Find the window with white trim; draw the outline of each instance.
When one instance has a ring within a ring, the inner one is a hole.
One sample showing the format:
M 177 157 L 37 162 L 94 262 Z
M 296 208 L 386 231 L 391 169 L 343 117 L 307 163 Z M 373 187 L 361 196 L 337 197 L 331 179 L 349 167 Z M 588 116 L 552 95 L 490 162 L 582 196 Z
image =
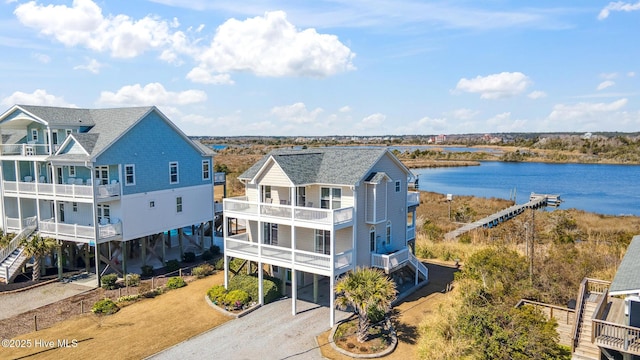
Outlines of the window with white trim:
M 67 129 L 66 128 L 65 133 L 68 138 L 69 134 L 70 136 L 72 132 L 72 129 Z
M 36 129 L 32 129 L 31 132 L 31 140 L 35 142 L 39 141 L 38 140 L 38 130 Z
M 273 245 L 278 245 L 278 224 L 272 223 L 263 223 L 263 242 L 264 244 Z
M 182 197 L 180 196 L 178 197 L 176 197 L 176 212 L 178 213 L 182 213 L 183 208 L 183 204 Z
M 209 180 L 210 178 L 210 165 L 209 160 L 203 160 L 202 163 L 202 179 L 205 180 Z
M 330 254 L 330 250 L 331 244 L 330 242 L 331 238 L 331 234 L 330 230 L 323 230 L 315 229 L 315 252 L 318 253 L 328 255 Z
M 321 187 L 321 208 L 326 209 L 339 209 L 341 206 L 341 188 L 331 188 Z
M 395 192 L 400 192 L 401 190 L 401 183 L 400 181 L 396 181 L 395 184 Z
M 153 209 L 154 207 L 155 209 L 155 202 L 156 201 L 153 200 L 149 201 L 149 208 Z
M 170 162 L 169 165 L 170 180 L 170 184 L 178 184 L 179 182 L 179 171 L 178 162 Z
M 391 244 L 392 232 L 391 223 L 389 220 L 386 225 L 386 245 L 390 245 Z
M 136 181 L 135 180 L 135 165 L 133 164 L 126 164 L 124 168 L 125 176 L 125 186 L 130 186 L 135 185 Z
M 77 202 L 73 202 L 72 205 L 72 211 L 74 212 L 78 212 L 78 204 Z
M 371 225 L 369 233 L 370 243 L 370 250 L 373 254 L 375 252 L 376 248 L 376 234 L 375 227 Z
M 70 178 L 71 177 L 75 177 L 76 175 L 76 166 L 69 166 L 68 170 Z

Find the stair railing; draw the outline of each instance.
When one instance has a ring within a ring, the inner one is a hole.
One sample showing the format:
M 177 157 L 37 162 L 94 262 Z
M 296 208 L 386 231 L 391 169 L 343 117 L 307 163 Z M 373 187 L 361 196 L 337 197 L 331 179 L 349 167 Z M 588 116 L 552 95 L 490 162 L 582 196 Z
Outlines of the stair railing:
M 24 227 L 22 231 L 11 240 L 7 247 L 0 251 L 0 261 L 4 261 L 19 247 L 22 240 L 27 238 L 36 228 L 36 216 L 24 219 Z
M 573 353 L 578 345 L 579 339 L 579 331 L 583 316 L 586 297 L 587 291 L 587 277 L 581 281 L 576 304 L 576 313 L 573 327 L 572 332 L 572 345 L 571 349 L 572 353 Z

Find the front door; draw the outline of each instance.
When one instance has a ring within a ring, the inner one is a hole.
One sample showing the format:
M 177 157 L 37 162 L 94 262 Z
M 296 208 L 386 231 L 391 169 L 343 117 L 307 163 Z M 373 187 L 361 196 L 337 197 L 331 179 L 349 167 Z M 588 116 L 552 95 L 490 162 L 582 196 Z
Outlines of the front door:
M 58 167 L 56 168 L 57 182 L 59 184 L 64 184 L 63 179 L 63 171 L 62 167 Z
M 94 182 L 98 185 L 105 185 L 109 183 L 109 170 L 108 166 L 97 166 L 95 169 L 95 178 L 96 182 Z

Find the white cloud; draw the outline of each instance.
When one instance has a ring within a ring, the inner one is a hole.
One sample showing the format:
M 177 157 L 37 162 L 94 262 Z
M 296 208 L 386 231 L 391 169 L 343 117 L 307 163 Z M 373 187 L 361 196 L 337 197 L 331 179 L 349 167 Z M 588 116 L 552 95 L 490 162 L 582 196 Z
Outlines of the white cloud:
M 636 73 L 632 71 L 631 71 L 627 73 L 627 76 L 630 77 L 635 77 L 636 75 Z
M 192 81 L 198 83 L 220 85 L 233 85 L 235 82 L 231 79 L 230 75 L 226 73 L 220 74 L 214 74 L 200 67 L 195 67 L 187 74 L 186 78 Z
M 600 76 L 600 78 L 607 80 L 612 80 L 618 77 L 618 73 L 614 72 L 612 73 L 602 73 L 598 76 Z
M 511 119 L 511 112 L 505 112 L 496 115 L 486 121 L 487 125 L 496 132 L 518 132 L 523 131 L 527 121 L 522 119 L 516 120 Z
M 298 30 L 286 19 L 286 15 L 283 11 L 266 12 L 263 17 L 259 16 L 242 21 L 231 18 L 218 27 L 210 47 L 199 56 L 198 75 L 205 71 L 212 73 L 249 72 L 259 76 L 273 77 L 288 76 L 324 77 L 355 69 L 352 61 L 356 54 L 338 40 L 337 36 L 317 33 L 315 29 Z
M 339 112 L 344 113 L 350 112 L 351 111 L 351 107 L 347 105 L 348 106 L 344 106 L 339 109 Z
M 102 104 L 115 105 L 119 106 L 124 105 L 132 106 L 153 105 L 183 105 L 197 103 L 206 101 L 207 97 L 205 92 L 198 90 L 188 90 L 180 92 L 175 92 L 167 91 L 161 83 L 149 83 L 143 87 L 139 84 L 124 86 L 116 92 L 102 91 L 98 102 Z
M 311 111 L 307 110 L 306 106 L 303 102 L 299 102 L 294 104 L 285 106 L 281 106 L 275 107 L 271 109 L 271 114 L 275 116 L 281 120 L 292 123 L 299 124 L 313 123 L 316 119 L 324 110 L 320 108 L 317 108 Z
M 0 103 L 5 106 L 11 106 L 15 104 L 28 105 L 59 106 L 62 107 L 77 107 L 76 105 L 66 102 L 63 97 L 58 97 L 52 94 L 48 94 L 46 90 L 38 89 L 31 94 L 18 91 L 15 92 L 11 95 L 3 99 Z
M 42 34 L 53 38 L 67 46 L 82 46 L 92 50 L 101 52 L 108 51 L 115 58 L 130 58 L 138 56 L 151 49 L 175 48 L 175 51 L 185 50 L 185 38 L 182 32 L 172 32 L 172 28 L 178 25 L 176 18 L 169 22 L 150 15 L 135 20 L 124 14 L 103 16 L 101 8 L 91 0 L 74 0 L 71 7 L 64 5 L 40 5 L 33 1 L 18 5 L 14 12 L 17 18 L 23 25 L 36 29 Z
M 105 66 L 105 65 L 99 62 L 95 59 L 88 59 L 88 63 L 83 65 L 78 65 L 73 68 L 75 70 L 85 70 L 90 72 L 94 74 L 98 74 L 99 73 L 101 68 Z
M 379 113 L 374 113 L 364 118 L 358 123 L 356 125 L 356 129 L 365 131 L 372 130 L 371 133 L 380 134 L 384 133 L 382 126 L 386 119 L 386 115 Z
M 464 78 L 460 79 L 456 87 L 455 91 L 460 91 L 472 93 L 480 93 L 482 99 L 495 99 L 511 97 L 524 92 L 531 83 L 531 80 L 524 74 L 520 72 L 501 72 L 503 73 L 489 75 L 484 77 L 478 76 L 472 79 L 468 79 Z
M 36 53 L 32 54 L 33 59 L 34 58 L 38 61 L 44 64 L 50 63 L 51 59 L 48 55 L 40 53 Z
M 597 90 L 603 90 L 610 87 L 615 85 L 615 82 L 610 80 L 607 80 L 602 82 L 597 86 Z
M 611 2 L 606 6 L 602 9 L 598 15 L 598 20 L 603 20 L 609 17 L 611 11 L 623 11 L 628 12 L 640 10 L 640 1 L 634 4 L 621 1 Z
M 447 118 L 438 118 L 424 117 L 416 123 L 416 128 L 422 131 L 429 132 L 438 133 L 444 131 L 447 127 Z M 416 129 L 413 129 L 411 133 L 415 132 Z
M 559 120 L 563 121 L 566 120 L 590 118 L 600 114 L 612 112 L 620 110 L 628 103 L 628 99 L 624 98 L 610 103 L 593 103 L 583 102 L 571 105 L 561 104 L 555 105 L 548 118 L 551 120 Z
M 453 119 L 467 120 L 472 118 L 479 114 L 479 112 L 480 111 L 463 108 L 459 109 L 457 109 L 451 112 L 451 117 L 455 118 Z
M 546 97 L 547 95 L 544 91 L 540 91 L 536 90 L 537 91 L 533 91 L 527 95 L 530 98 L 535 100 L 538 99 Z

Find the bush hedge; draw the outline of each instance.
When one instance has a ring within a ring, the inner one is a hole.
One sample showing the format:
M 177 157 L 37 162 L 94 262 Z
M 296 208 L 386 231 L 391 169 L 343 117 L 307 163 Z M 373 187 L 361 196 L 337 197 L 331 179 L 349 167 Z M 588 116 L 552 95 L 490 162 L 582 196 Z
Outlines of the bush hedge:
M 187 263 L 190 263 L 195 262 L 196 258 L 196 254 L 193 252 L 185 252 L 183 255 L 182 260 Z
M 167 273 L 168 272 L 174 272 L 180 269 L 180 264 L 178 260 L 174 259 L 172 260 L 168 260 L 165 264 Z
M 120 310 L 116 303 L 115 303 L 110 299 L 106 298 L 96 302 L 93 306 L 91 311 L 95 314 L 102 314 L 107 315 L 115 313 Z
M 140 276 L 139 274 L 131 273 L 126 275 L 125 280 L 126 286 L 130 286 L 134 287 L 139 285 L 140 283 Z
M 232 290 L 227 293 L 224 300 L 225 305 L 229 306 L 235 309 L 241 309 L 245 306 L 250 303 L 250 296 L 246 291 L 242 290 Z
M 103 289 L 111 290 L 116 288 L 116 282 L 118 278 L 117 274 L 107 274 L 102 276 L 101 279 L 101 284 Z
M 142 267 L 141 265 L 141 270 L 142 276 L 148 277 L 153 276 L 153 266 L 149 265 L 143 265 Z
M 207 276 L 211 275 L 215 273 L 215 270 L 213 266 L 209 264 L 205 263 L 205 264 L 200 265 L 192 269 L 192 275 L 197 277 L 198 278 L 203 278 Z
M 183 287 L 187 285 L 183 278 L 178 276 L 174 277 L 170 277 L 165 286 L 168 289 L 175 289 Z
M 215 285 L 207 291 L 207 295 L 211 301 L 215 304 L 224 304 L 224 300 L 227 293 L 227 291 L 223 285 Z
M 257 276 L 240 274 L 232 277 L 229 282 L 229 290 L 243 290 L 249 294 L 252 301 L 259 301 L 258 290 L 258 280 Z M 265 304 L 275 301 L 281 297 L 280 287 L 280 283 L 279 279 L 267 276 L 263 276 L 263 286 L 264 300 Z

